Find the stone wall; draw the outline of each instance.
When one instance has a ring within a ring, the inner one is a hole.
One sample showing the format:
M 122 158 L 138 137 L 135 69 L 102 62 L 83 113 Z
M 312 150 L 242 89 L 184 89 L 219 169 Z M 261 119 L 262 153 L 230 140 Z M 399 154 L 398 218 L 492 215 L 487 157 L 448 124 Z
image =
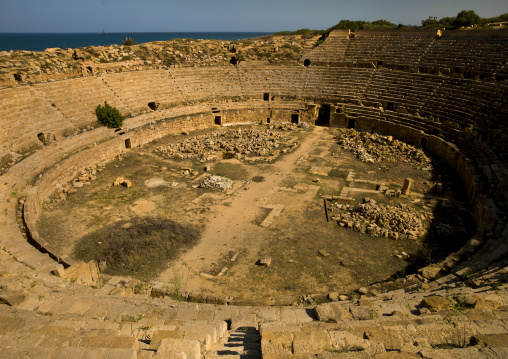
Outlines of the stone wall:
M 28 193 L 24 202 L 23 217 L 31 243 L 40 250 L 50 255 L 54 259 L 67 267 L 76 263 L 70 258 L 62 255 L 46 240 L 40 237 L 37 231 L 36 226 L 44 201 L 54 193 L 70 187 L 70 182 L 85 168 L 94 167 L 126 151 L 126 140 L 129 140 L 131 147 L 138 147 L 169 134 L 173 134 L 216 126 L 215 121 L 215 115 L 210 113 L 198 113 L 183 116 L 179 116 L 154 123 L 147 123 L 124 134 L 112 138 L 108 132 L 103 135 L 105 141 L 91 146 L 55 164 L 48 163 L 49 170 L 45 171 Z M 277 110 L 271 110 L 267 108 L 255 111 L 249 110 L 247 104 L 246 108 L 226 111 L 231 114 L 225 117 L 230 120 L 225 123 L 248 123 L 252 121 L 257 123 L 261 115 L 271 115 L 274 121 L 289 122 L 294 110 L 281 109 Z
M 378 68 L 299 66 L 246 66 L 172 69 L 113 74 L 3 89 L 0 110 L 11 119 L 2 128 L 3 141 L 0 154 L 4 156 L 30 145 L 35 149 L 59 144 L 63 138 L 74 139 L 81 151 L 64 160 L 47 164 L 47 169 L 28 195 L 25 205 L 25 220 L 36 246 L 52 253 L 49 244 L 39 237 L 35 229 L 41 203 L 56 190 L 64 188 L 81 170 L 113 157 L 125 150 L 125 141 L 129 138 L 132 148 L 167 134 L 214 126 L 253 122 L 258 123 L 300 121 L 311 122 L 317 120 L 320 104 L 330 105 L 330 126 L 349 127 L 351 119 L 356 129 L 386 133 L 417 146 L 424 144 L 453 167 L 463 178 L 471 204 L 471 210 L 480 223 L 485 217 L 485 199 L 478 186 L 478 171 L 465 153 L 470 150 L 476 161 L 483 164 L 482 174 L 496 190 L 506 187 L 507 170 L 500 149 L 506 149 L 501 140 L 508 127 L 505 121 L 508 109 L 506 84 L 389 70 Z M 94 108 L 105 99 L 130 116 L 122 130 L 125 134 L 119 136 L 111 130 L 93 128 Z M 54 253 L 54 257 L 68 265 L 69 261 Z M 490 143 L 496 143 L 496 151 L 491 150 Z M 407 34 L 401 41 L 407 41 L 412 35 Z M 471 145 L 475 144 L 480 150 L 475 152 Z M 9 125 L 15 122 L 20 123 L 16 128 Z
M 205 116 L 198 115 L 164 121 L 154 125 L 150 125 L 106 141 L 76 154 L 54 165 L 40 177 L 28 193 L 24 205 L 23 215 L 26 227 L 33 245 L 40 250 L 49 254 L 53 258 L 67 267 L 75 263 L 70 257 L 60 255 L 51 245 L 48 241 L 40 237 L 36 229 L 36 224 L 42 208 L 42 202 L 57 190 L 70 187 L 70 183 L 79 173 L 83 168 L 94 167 L 98 164 L 106 161 L 126 151 L 125 140 L 130 139 L 132 147 L 140 146 L 168 134 L 174 134 L 197 129 L 211 127 L 213 123 L 209 116 Z

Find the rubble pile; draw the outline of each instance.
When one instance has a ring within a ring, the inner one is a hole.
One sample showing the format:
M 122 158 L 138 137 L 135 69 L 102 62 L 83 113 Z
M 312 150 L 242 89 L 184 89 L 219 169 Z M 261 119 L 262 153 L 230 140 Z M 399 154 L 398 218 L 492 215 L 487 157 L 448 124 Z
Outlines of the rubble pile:
M 402 141 L 394 140 L 392 136 L 386 136 L 364 132 L 359 132 L 353 129 L 343 129 L 336 138 L 343 149 L 352 151 L 357 157 L 359 161 L 367 163 L 375 163 L 383 161 L 396 162 L 416 163 L 422 165 L 428 165 L 431 161 L 422 150 L 417 148 Z
M 341 226 L 345 228 L 350 228 L 356 231 L 374 236 L 388 237 L 394 239 L 417 239 L 424 228 L 422 221 L 426 216 L 413 210 L 408 209 L 401 205 L 394 206 L 379 204 L 374 199 L 368 199 L 362 204 L 352 205 L 335 203 L 330 210 L 338 209 L 341 213 L 332 216 L 332 219 L 336 221 Z
M 299 124 L 284 122 L 280 123 L 271 125 L 268 125 L 268 129 L 276 129 L 284 131 L 296 131 L 300 129 L 301 128 L 306 129 L 309 127 L 309 123 L 303 122 Z
M 276 156 L 297 146 L 297 143 L 283 144 L 284 136 L 282 133 L 272 131 L 268 129 L 264 130 L 247 129 L 247 130 L 238 129 L 221 132 L 215 132 L 190 138 L 181 142 L 160 146 L 155 151 L 165 158 L 192 159 L 197 159 L 201 161 L 219 160 L 227 156 L 241 159 L 244 157 L 263 157 Z
M 102 163 L 95 166 L 90 166 L 83 169 L 78 174 L 70 183 L 63 186 L 58 186 L 54 193 L 47 199 L 43 205 L 43 209 L 49 209 L 53 208 L 56 204 L 67 199 L 67 195 L 77 192 L 77 189 L 89 184 L 97 178 L 97 173 L 103 170 L 105 165 Z
M 225 177 L 223 177 L 214 175 L 205 179 L 198 187 L 201 188 L 209 189 L 214 190 L 220 190 L 225 191 L 230 189 L 233 187 L 234 181 L 231 180 Z

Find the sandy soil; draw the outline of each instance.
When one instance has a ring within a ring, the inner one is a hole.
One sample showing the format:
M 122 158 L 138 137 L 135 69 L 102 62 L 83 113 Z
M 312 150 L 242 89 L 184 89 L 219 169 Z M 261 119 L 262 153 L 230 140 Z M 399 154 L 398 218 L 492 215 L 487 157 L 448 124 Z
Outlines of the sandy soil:
M 132 149 L 123 159 L 111 161 L 90 185 L 84 187 L 63 202 L 49 205 L 38 223 L 39 234 L 69 256 L 75 244 L 82 236 L 106 225 L 138 216 L 156 215 L 201 229 L 201 241 L 193 247 L 182 251 L 178 259 L 169 262 L 167 268 L 156 279 L 175 289 L 219 297 L 268 298 L 292 298 L 313 293 L 344 292 L 373 282 L 385 280 L 408 265 L 406 260 L 396 257 L 401 252 L 415 254 L 426 239 L 395 241 L 387 238 L 373 237 L 339 227 L 336 223 L 326 221 L 322 195 L 339 195 L 344 186 L 354 186 L 360 190 L 353 195 L 357 201 L 370 197 L 385 203 L 401 203 L 432 212 L 439 200 L 422 196 L 432 190 L 434 173 L 418 169 L 415 165 L 398 163 L 366 164 L 358 162 L 351 153 L 340 148 L 334 139 L 334 130 L 313 126 L 308 130 L 287 134 L 299 138 L 300 145 L 292 152 L 283 155 L 273 163 L 249 164 L 233 159 L 212 163 L 212 174 L 229 174 L 236 177 L 234 189 L 225 193 L 204 190 L 194 186 L 207 174 L 202 170 L 206 164 L 188 160 L 182 161 L 163 159 L 152 151 L 162 143 L 178 140 L 179 136 L 170 136 L 139 149 Z M 401 186 L 405 177 L 414 179 L 414 189 L 422 195 L 399 199 L 371 192 L 375 186 L 366 183 L 348 183 L 346 179 L 351 170 L 355 172 L 355 179 L 377 181 L 392 187 Z M 124 177 L 132 181 L 133 186 L 129 188 L 110 186 L 116 177 Z M 264 256 L 273 259 L 270 267 L 256 266 L 256 261 Z M 181 169 L 189 167 L 200 173 L 196 176 L 184 174 Z M 323 249 L 329 255 L 318 254 Z M 442 196 L 454 196 L 452 192 Z

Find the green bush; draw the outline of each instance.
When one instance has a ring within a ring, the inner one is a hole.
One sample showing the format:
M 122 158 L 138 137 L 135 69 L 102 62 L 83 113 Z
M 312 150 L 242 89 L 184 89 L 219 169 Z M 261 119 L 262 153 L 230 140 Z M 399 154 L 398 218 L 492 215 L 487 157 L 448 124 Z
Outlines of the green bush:
M 453 25 L 457 28 L 479 24 L 481 19 L 473 10 L 461 10 L 463 11 L 459 12 L 456 18 L 453 23 Z
M 114 128 L 121 127 L 125 118 L 126 117 L 122 116 L 118 109 L 107 104 L 107 102 L 104 102 L 104 106 L 98 105 L 95 111 L 97 118 L 99 123 L 110 128 Z
M 136 45 L 137 42 L 132 38 L 128 37 L 127 36 L 123 43 L 124 46 L 131 46 Z

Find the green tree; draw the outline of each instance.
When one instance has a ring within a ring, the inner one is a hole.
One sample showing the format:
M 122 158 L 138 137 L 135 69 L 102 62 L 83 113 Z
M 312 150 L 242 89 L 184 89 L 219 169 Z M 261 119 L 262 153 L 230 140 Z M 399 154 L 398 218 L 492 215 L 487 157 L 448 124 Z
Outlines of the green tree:
M 445 28 L 451 28 L 454 26 L 454 22 L 456 18 L 452 17 L 444 17 L 440 19 L 439 22 L 440 25 Z
M 105 101 L 104 106 L 98 105 L 95 111 L 98 120 L 101 124 L 110 128 L 116 128 L 122 126 L 123 121 L 125 117 L 121 115 L 120 111 L 116 108 L 111 106 Z
M 459 28 L 465 26 L 470 26 L 475 24 L 479 24 L 480 20 L 480 17 L 472 10 L 461 10 L 463 11 L 459 12 L 456 18 L 453 23 L 456 28 Z
M 439 21 L 433 18 L 428 18 L 430 19 L 422 20 L 421 22 L 421 26 L 424 27 L 438 27 L 439 25 Z

